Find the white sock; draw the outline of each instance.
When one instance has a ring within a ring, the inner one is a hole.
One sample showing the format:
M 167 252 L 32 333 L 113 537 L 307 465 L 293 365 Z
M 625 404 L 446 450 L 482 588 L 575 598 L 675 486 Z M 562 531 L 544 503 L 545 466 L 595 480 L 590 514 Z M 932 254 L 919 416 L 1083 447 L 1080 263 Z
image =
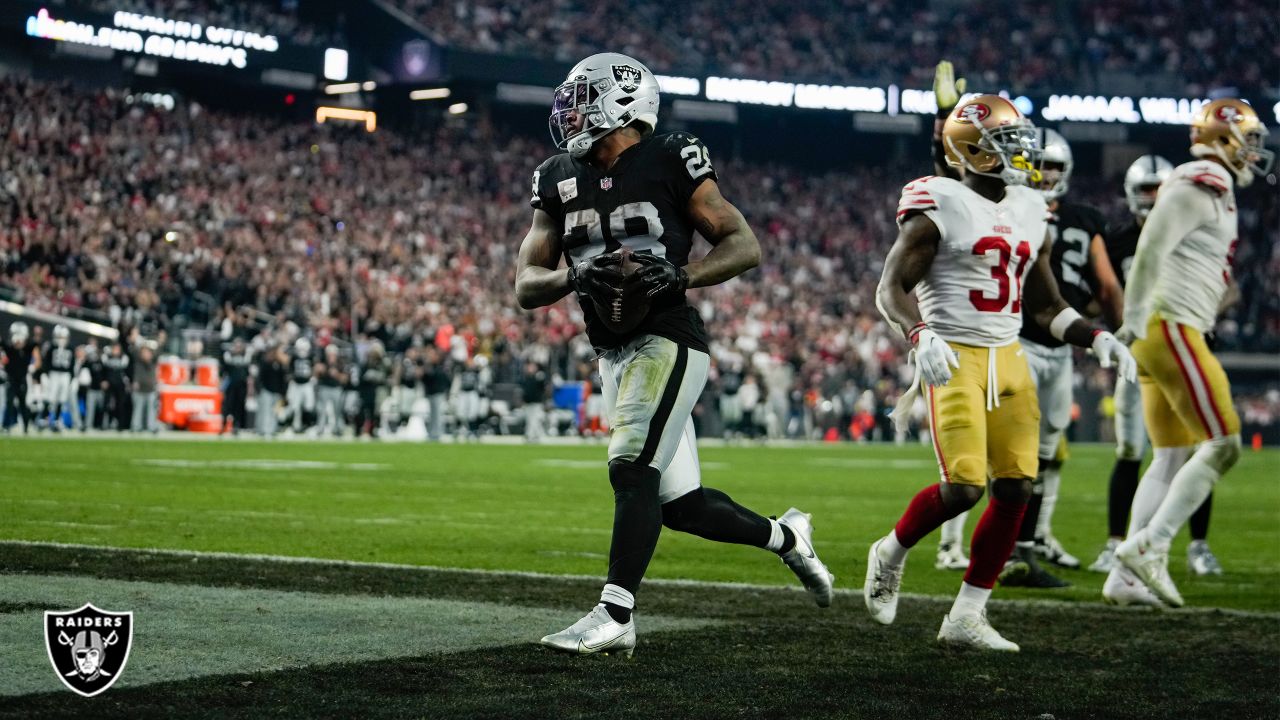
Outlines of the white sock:
M 1182 467 L 1173 478 L 1167 494 L 1147 525 L 1147 540 L 1157 548 L 1166 548 L 1182 526 L 1200 506 L 1212 491 L 1214 485 L 1222 475 L 1212 464 L 1209 456 L 1213 454 L 1214 448 L 1206 442 Z
M 769 519 L 771 530 L 770 538 L 767 542 L 765 549 L 775 552 L 777 552 L 782 548 L 785 538 L 781 525 L 777 520 Z
M 634 598 L 633 594 L 620 586 L 613 584 L 606 584 L 602 590 L 601 599 L 602 603 L 611 603 L 629 609 L 634 609 Z
M 967 519 L 968 511 L 966 511 L 943 523 L 941 527 L 941 543 L 963 546 L 965 524 Z
M 878 549 L 878 556 L 881 562 L 891 567 L 901 567 L 905 560 L 910 549 L 901 545 L 896 536 L 896 531 L 892 531 L 880 543 Z
M 1190 455 L 1193 448 L 1189 446 L 1154 448 L 1152 461 L 1140 480 L 1132 503 L 1129 523 L 1126 536 L 1131 536 L 1146 526 L 1167 494 L 1173 478 Z
M 1046 466 L 1043 474 L 1042 499 L 1035 534 L 1035 538 L 1047 538 L 1051 533 L 1051 522 L 1058 497 L 1061 479 L 1061 471 L 1060 466 Z
M 983 610 L 993 590 L 987 588 L 981 588 L 964 582 L 955 600 L 949 616 L 954 619 L 968 615 L 979 615 Z

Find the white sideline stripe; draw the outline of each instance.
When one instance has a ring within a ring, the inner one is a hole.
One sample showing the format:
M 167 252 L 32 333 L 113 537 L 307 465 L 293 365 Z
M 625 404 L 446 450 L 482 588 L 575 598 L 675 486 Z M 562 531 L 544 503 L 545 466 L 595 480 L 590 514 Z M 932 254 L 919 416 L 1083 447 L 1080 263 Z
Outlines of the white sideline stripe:
M 602 581 L 602 576 L 593 575 L 544 573 L 532 571 L 462 568 L 280 555 L 154 548 L 139 548 L 46 541 L 6 540 L 0 540 L 0 548 L 6 546 L 41 547 L 123 553 L 145 553 L 175 557 L 238 560 L 291 564 L 433 572 L 488 576 L 503 576 L 545 580 Z M 1280 611 L 1256 611 L 1210 607 L 1188 607 L 1153 611 L 1142 607 L 1119 607 L 1097 602 L 1015 599 L 992 599 L 994 605 L 1049 608 L 1060 610 L 1103 610 L 1111 612 L 1165 612 L 1173 614 L 1216 614 L 1255 619 L 1280 619 Z M 712 588 L 735 590 L 802 592 L 800 587 L 724 581 L 708 581 L 688 579 L 646 578 L 644 582 L 650 585 L 677 587 Z M 915 600 L 952 602 L 953 596 L 916 593 L 900 593 L 900 597 Z M 839 596 L 861 597 L 861 588 L 836 588 L 833 592 Z

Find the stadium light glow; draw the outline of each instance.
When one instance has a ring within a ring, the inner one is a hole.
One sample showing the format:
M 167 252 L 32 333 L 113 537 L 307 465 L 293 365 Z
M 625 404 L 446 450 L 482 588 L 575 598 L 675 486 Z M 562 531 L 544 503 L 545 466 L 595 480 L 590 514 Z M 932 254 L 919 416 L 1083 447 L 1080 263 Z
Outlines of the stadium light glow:
M 327 80 L 342 81 L 348 79 L 349 67 L 349 54 L 345 49 L 335 48 L 327 48 L 324 55 L 323 72 L 324 76 Z
M 468 109 L 467 103 L 456 103 L 449 106 L 448 111 L 450 115 L 460 115 L 466 113 Z
M 371 91 L 375 90 L 377 86 L 376 82 L 372 81 L 366 81 L 361 84 L 361 88 L 365 91 Z
M 416 101 L 442 99 L 450 97 L 452 91 L 448 88 L 443 87 L 441 88 L 436 88 L 420 89 L 409 92 L 410 99 Z
M 365 123 L 367 132 L 374 132 L 376 128 L 376 115 L 374 111 L 327 106 L 318 106 L 316 110 L 316 123 L 322 124 L 329 120 L 340 120 Z
M 882 112 L 888 107 L 885 88 L 873 87 L 841 86 L 802 84 L 795 86 L 794 103 L 796 107 L 803 108 L 868 112 Z
M 713 76 L 707 78 L 705 84 L 707 100 L 787 107 L 792 105 L 796 86 L 792 83 L 728 78 Z
M 666 94 L 688 96 L 695 96 L 699 94 L 701 89 L 701 83 L 697 78 L 677 76 L 657 75 L 656 76 L 661 92 Z
M 331 84 L 325 87 L 325 93 L 331 95 L 336 95 L 356 92 L 361 89 L 360 83 L 351 82 L 347 83 Z

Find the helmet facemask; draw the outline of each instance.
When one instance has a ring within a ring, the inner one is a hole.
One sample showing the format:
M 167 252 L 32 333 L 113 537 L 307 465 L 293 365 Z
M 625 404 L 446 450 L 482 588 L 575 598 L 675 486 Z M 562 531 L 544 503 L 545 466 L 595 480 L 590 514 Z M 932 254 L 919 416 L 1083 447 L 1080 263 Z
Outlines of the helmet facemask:
M 1268 131 L 1265 126 L 1258 122 L 1246 132 L 1234 123 L 1230 126 L 1230 132 L 1235 142 L 1233 165 L 1241 169 L 1238 173 L 1239 184 L 1243 187 L 1251 183 L 1255 176 L 1265 176 L 1272 168 L 1275 158 L 1275 152 L 1264 147 Z
M 1041 163 L 1041 152 L 1035 129 L 1025 118 L 1015 123 L 1006 124 L 993 128 L 987 128 L 974 121 L 980 137 L 980 143 L 964 143 L 960 146 L 950 137 L 945 138 L 956 156 L 963 158 L 965 172 L 999 178 L 1008 185 L 1025 185 L 1042 182 L 1043 177 L 1038 167 Z M 983 162 L 984 167 L 977 166 L 971 158 L 982 153 L 998 162 Z

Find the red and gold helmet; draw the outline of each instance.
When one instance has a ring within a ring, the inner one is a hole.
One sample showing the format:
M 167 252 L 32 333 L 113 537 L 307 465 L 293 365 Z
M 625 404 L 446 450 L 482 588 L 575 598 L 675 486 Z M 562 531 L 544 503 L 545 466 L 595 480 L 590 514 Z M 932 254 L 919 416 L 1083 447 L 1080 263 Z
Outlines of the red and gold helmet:
M 1208 102 L 1200 108 L 1191 124 L 1192 153 L 1198 157 L 1217 157 L 1232 171 L 1241 187 L 1249 185 L 1256 175 L 1265 175 L 1271 169 L 1275 156 L 1274 152 L 1264 147 L 1268 131 L 1253 108 L 1241 99 L 1226 98 Z
M 948 117 L 942 129 L 943 143 L 947 163 L 966 172 L 1001 178 L 1006 184 L 1015 185 L 1038 182 L 1038 141 L 1034 126 L 1011 102 L 1001 96 L 988 94 L 974 97 L 962 102 Z

